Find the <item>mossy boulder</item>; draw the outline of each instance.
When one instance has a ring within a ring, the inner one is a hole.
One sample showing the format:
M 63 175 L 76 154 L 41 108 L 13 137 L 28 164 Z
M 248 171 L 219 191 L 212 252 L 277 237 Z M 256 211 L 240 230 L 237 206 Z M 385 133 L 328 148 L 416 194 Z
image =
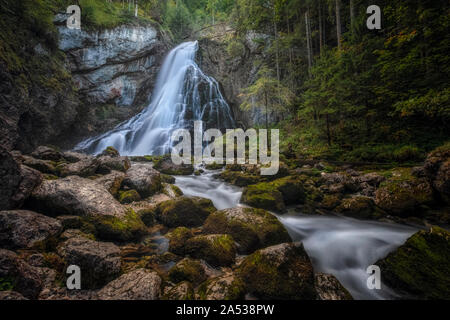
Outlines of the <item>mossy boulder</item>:
M 155 208 L 153 207 L 150 208 L 142 209 L 138 211 L 137 212 L 138 216 L 140 217 L 142 221 L 147 227 L 151 227 L 155 225 L 156 223 L 156 217 Z
M 161 174 L 161 182 L 163 183 L 174 184 L 176 180 L 175 177 L 174 177 L 170 175 L 165 174 Z
M 106 188 L 114 197 L 118 196 L 119 191 L 121 187 L 122 183 L 125 178 L 125 173 L 118 171 L 111 171 L 109 174 L 105 175 L 95 178 L 95 180 L 94 181 L 100 184 Z
M 339 206 L 341 204 L 341 200 L 339 196 L 335 194 L 327 194 L 326 196 L 325 194 L 320 202 L 320 207 L 327 210 L 332 210 Z
M 210 215 L 203 226 L 203 232 L 209 234 L 230 234 L 238 244 L 238 251 L 241 253 L 250 253 L 257 249 L 277 244 L 292 241 L 287 231 L 275 216 L 264 210 L 260 209 L 240 207 L 218 211 Z
M 196 286 L 207 279 L 204 268 L 200 262 L 189 258 L 185 258 L 177 263 L 174 267 L 171 268 L 168 275 L 171 282 L 178 283 L 184 281 L 188 281 Z
M 109 146 L 101 153 L 101 156 L 120 157 L 120 153 L 114 148 L 115 147 Z
M 180 197 L 178 198 L 160 203 L 155 210 L 158 220 L 167 226 L 173 228 L 181 226 L 190 227 L 196 227 L 201 226 L 206 219 L 212 212 L 217 211 L 213 205 L 211 200 L 197 197 Z
M 261 176 L 254 174 L 250 173 L 246 173 L 232 170 L 225 170 L 218 175 L 219 178 L 229 183 L 240 187 L 244 187 L 250 185 L 256 184 L 262 180 Z
M 220 164 L 215 162 L 212 163 L 204 165 L 206 166 L 204 167 L 208 170 L 218 170 L 222 169 L 225 165 L 224 164 Z
M 438 193 L 441 199 L 448 204 L 450 204 L 450 141 L 442 146 L 434 150 L 428 155 L 424 165 L 425 172 L 427 176 L 431 182 L 434 188 Z
M 160 191 L 162 188 L 160 173 L 152 168 L 151 164 L 140 163 L 138 164 L 133 164 L 129 170 L 127 171 L 126 176 L 123 182 L 123 185 L 138 192 L 142 198 L 148 197 Z
M 194 173 L 194 169 L 193 165 L 189 164 L 185 164 L 177 165 L 173 163 L 170 155 L 165 155 L 165 156 L 158 158 L 160 159 L 154 158 L 154 168 L 160 172 L 164 174 L 171 175 L 190 175 Z
M 408 294 L 413 298 L 426 299 L 437 299 L 450 300 L 450 233 L 446 230 L 434 226 L 428 231 L 423 230 L 416 233 L 407 240 L 403 245 L 383 259 L 376 263 L 382 270 L 383 281 L 394 290 L 402 291 Z
M 195 258 L 204 260 L 215 267 L 222 266 L 229 266 L 234 263 L 236 254 L 236 246 L 234 240 L 230 235 L 218 234 L 213 234 L 209 235 L 199 235 L 187 240 L 185 248 L 186 253 Z
M 197 298 L 201 300 L 239 300 L 245 298 L 246 290 L 244 282 L 238 277 L 230 273 L 219 277 L 211 279 L 206 281 L 200 285 L 197 291 Z
M 177 186 L 176 185 L 163 183 L 163 193 L 169 197 L 170 198 L 175 198 L 181 196 L 183 196 L 183 193 L 179 187 Z
M 304 203 L 305 199 L 306 198 L 302 180 L 296 177 L 292 176 L 288 176 L 273 181 L 271 184 L 282 194 L 285 205 Z
M 342 285 L 336 277 L 330 274 L 320 273 L 316 273 L 314 277 L 315 279 L 315 286 L 319 300 L 353 300 L 353 298 L 349 292 Z
M 425 178 L 417 178 L 411 174 L 411 169 L 406 168 L 394 171 L 391 178 L 381 183 L 376 192 L 375 203 L 379 207 L 393 215 L 404 216 L 416 215 L 420 213 L 420 206 L 432 203 L 434 199 L 432 187 Z
M 178 255 L 184 255 L 185 253 L 185 246 L 187 241 L 194 236 L 192 231 L 189 229 L 185 227 L 178 227 L 166 235 L 167 238 L 169 238 L 169 251 L 174 253 Z
M 148 233 L 148 230 L 138 214 L 133 209 L 128 209 L 124 217 L 104 216 L 97 216 L 84 218 L 82 230 L 87 233 L 95 233 L 96 237 L 103 240 L 124 242 L 138 240 Z
M 256 208 L 259 208 L 279 212 L 285 212 L 286 208 L 283 199 L 282 193 L 277 190 L 271 183 L 264 182 L 258 184 L 247 186 L 244 190 L 242 196 L 242 202 Z
M 174 300 L 178 301 L 183 300 L 194 300 L 195 296 L 193 287 L 191 283 L 187 281 L 183 281 L 168 289 L 162 298 L 164 300 Z
M 128 204 L 136 201 L 140 201 L 142 199 L 137 191 L 132 189 L 132 190 L 123 191 L 119 191 L 119 196 L 118 198 L 120 203 L 124 204 Z
M 244 259 L 237 271 L 238 275 L 242 278 L 248 292 L 253 294 L 257 297 L 263 299 L 310 300 L 315 300 L 317 295 L 314 284 L 314 279 L 313 268 L 309 258 L 301 243 L 285 243 L 259 250 Z
M 343 215 L 361 219 L 367 219 L 372 218 L 375 211 L 375 206 L 373 201 L 371 198 L 360 196 L 355 196 L 355 197 L 343 199 L 340 205 L 336 209 L 337 212 L 343 214 Z

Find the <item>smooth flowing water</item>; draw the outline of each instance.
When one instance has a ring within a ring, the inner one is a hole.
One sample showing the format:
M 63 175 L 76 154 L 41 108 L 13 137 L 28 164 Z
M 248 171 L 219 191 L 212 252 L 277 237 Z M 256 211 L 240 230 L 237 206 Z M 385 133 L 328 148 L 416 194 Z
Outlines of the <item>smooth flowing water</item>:
M 216 80 L 204 74 L 195 62 L 195 58 L 198 47 L 198 41 L 182 43 L 171 51 L 165 59 L 158 76 L 149 106 L 136 116 L 112 130 L 99 136 L 85 140 L 76 146 L 75 150 L 81 150 L 93 154 L 98 154 L 109 146 L 113 146 L 123 155 L 159 155 L 169 153 L 173 143 L 171 139 L 172 133 L 177 129 L 188 129 L 192 131 L 194 120 L 203 120 L 203 130 L 210 128 L 229 129 L 235 126 L 230 107 L 222 96 Z
M 108 146 L 114 146 L 122 155 L 155 155 L 169 153 L 172 146 L 171 135 L 174 130 L 183 128 L 192 130 L 194 120 L 203 120 L 202 130 L 213 128 L 221 129 L 234 128 L 234 121 L 229 107 L 220 92 L 218 82 L 203 73 L 194 61 L 198 46 L 197 41 L 183 43 L 170 52 L 163 63 L 149 106 L 138 115 L 105 134 L 81 142 L 76 149 L 97 155 Z M 378 299 L 391 298 L 394 294 L 383 285 L 381 290 L 368 290 L 366 283 L 367 279 L 366 268 L 400 245 L 416 230 L 403 226 L 384 223 L 368 222 L 339 217 L 325 217 L 297 215 L 293 216 L 277 216 L 286 227 L 294 240 L 302 241 L 313 262 L 315 270 L 335 275 L 356 299 Z M 242 193 L 240 189 L 215 179 L 212 171 L 206 171 L 204 175 L 177 177 L 175 182 L 187 196 L 199 196 L 211 199 L 218 210 L 238 206 Z
M 335 217 L 309 216 L 299 214 L 295 215 L 278 216 L 280 222 L 284 224 L 294 241 L 301 241 L 311 258 L 315 271 L 334 274 L 355 299 L 388 299 L 396 297 L 395 293 L 383 284 L 381 290 L 370 290 L 367 286 L 367 280 L 369 276 L 366 272 L 367 267 L 373 264 L 378 260 L 382 258 L 402 244 L 417 230 L 413 228 L 396 224 L 382 223 L 370 221 L 362 221 L 344 217 Z M 218 209 L 232 208 L 239 205 L 241 194 L 240 189 L 225 183 L 214 178 L 212 172 L 207 172 L 202 176 L 176 176 L 176 184 L 186 195 L 199 196 L 211 199 Z

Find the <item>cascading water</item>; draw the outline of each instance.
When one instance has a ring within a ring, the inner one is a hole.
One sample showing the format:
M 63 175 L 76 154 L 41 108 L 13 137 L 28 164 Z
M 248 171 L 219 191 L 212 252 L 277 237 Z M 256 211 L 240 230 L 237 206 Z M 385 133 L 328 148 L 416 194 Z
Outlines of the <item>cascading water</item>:
M 133 118 L 105 134 L 83 141 L 74 148 L 93 154 L 98 154 L 108 146 L 112 146 L 124 155 L 159 155 L 169 153 L 172 146 L 171 135 L 175 129 L 193 129 L 193 121 L 202 120 L 204 124 L 202 129 L 215 128 L 222 130 L 235 127 L 230 108 L 221 94 L 217 81 L 203 73 L 195 62 L 195 58 L 198 47 L 198 41 L 182 43 L 171 51 L 166 58 L 159 73 L 151 102 L 147 108 Z

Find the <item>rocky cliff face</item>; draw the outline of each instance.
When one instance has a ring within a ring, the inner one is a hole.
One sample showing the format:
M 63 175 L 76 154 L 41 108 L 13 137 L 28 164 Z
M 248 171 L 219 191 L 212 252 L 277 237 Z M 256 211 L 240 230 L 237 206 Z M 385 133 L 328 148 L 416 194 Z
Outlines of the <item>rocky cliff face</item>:
M 217 80 L 226 99 L 233 111 L 237 125 L 245 128 L 257 125 L 261 125 L 265 123 L 265 115 L 260 108 L 256 107 L 249 111 L 243 111 L 239 108 L 243 100 L 239 97 L 241 90 L 254 83 L 260 66 L 255 62 L 263 59 L 266 54 L 266 49 L 268 42 L 268 37 L 262 34 L 250 33 L 239 43 L 239 50 L 232 53 L 227 48 L 229 44 L 225 41 L 219 40 L 222 38 L 207 39 L 207 38 L 200 40 L 200 50 L 197 58 L 200 66 L 203 71 Z M 276 121 L 279 115 L 270 112 L 269 117 L 270 122 Z
M 160 64 L 170 45 L 165 39 L 158 28 L 148 23 L 143 22 L 123 25 L 107 30 L 70 30 L 65 25 L 66 15 L 59 14 L 55 18 L 56 32 L 52 35 L 37 36 L 32 27 L 11 21 L 4 37 L 5 47 L 11 50 L 3 55 L 0 64 L 0 143 L 8 150 L 18 149 L 27 152 L 33 150 L 38 144 L 53 144 L 68 149 L 85 137 L 104 132 L 137 113 L 145 107 L 154 84 Z M 15 25 L 22 30 L 15 31 L 10 28 Z M 15 32 L 21 35 L 14 39 Z

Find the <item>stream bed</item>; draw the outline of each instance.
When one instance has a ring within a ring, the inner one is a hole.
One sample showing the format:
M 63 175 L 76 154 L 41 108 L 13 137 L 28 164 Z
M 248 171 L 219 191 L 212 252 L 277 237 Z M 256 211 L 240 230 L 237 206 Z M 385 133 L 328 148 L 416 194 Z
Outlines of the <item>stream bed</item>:
M 370 275 L 366 273 L 367 267 L 373 264 L 404 243 L 418 229 L 398 224 L 358 220 L 345 217 L 331 216 L 310 216 L 292 212 L 285 215 L 276 215 L 280 221 L 286 228 L 294 241 L 301 241 L 312 261 L 315 271 L 334 274 L 355 299 L 391 299 L 398 296 L 383 283 L 380 290 L 370 290 L 367 286 L 367 280 Z M 198 196 L 211 199 L 218 210 L 239 206 L 242 190 L 215 178 L 214 174 L 218 171 L 207 171 L 199 176 L 176 176 L 176 184 L 187 196 Z

